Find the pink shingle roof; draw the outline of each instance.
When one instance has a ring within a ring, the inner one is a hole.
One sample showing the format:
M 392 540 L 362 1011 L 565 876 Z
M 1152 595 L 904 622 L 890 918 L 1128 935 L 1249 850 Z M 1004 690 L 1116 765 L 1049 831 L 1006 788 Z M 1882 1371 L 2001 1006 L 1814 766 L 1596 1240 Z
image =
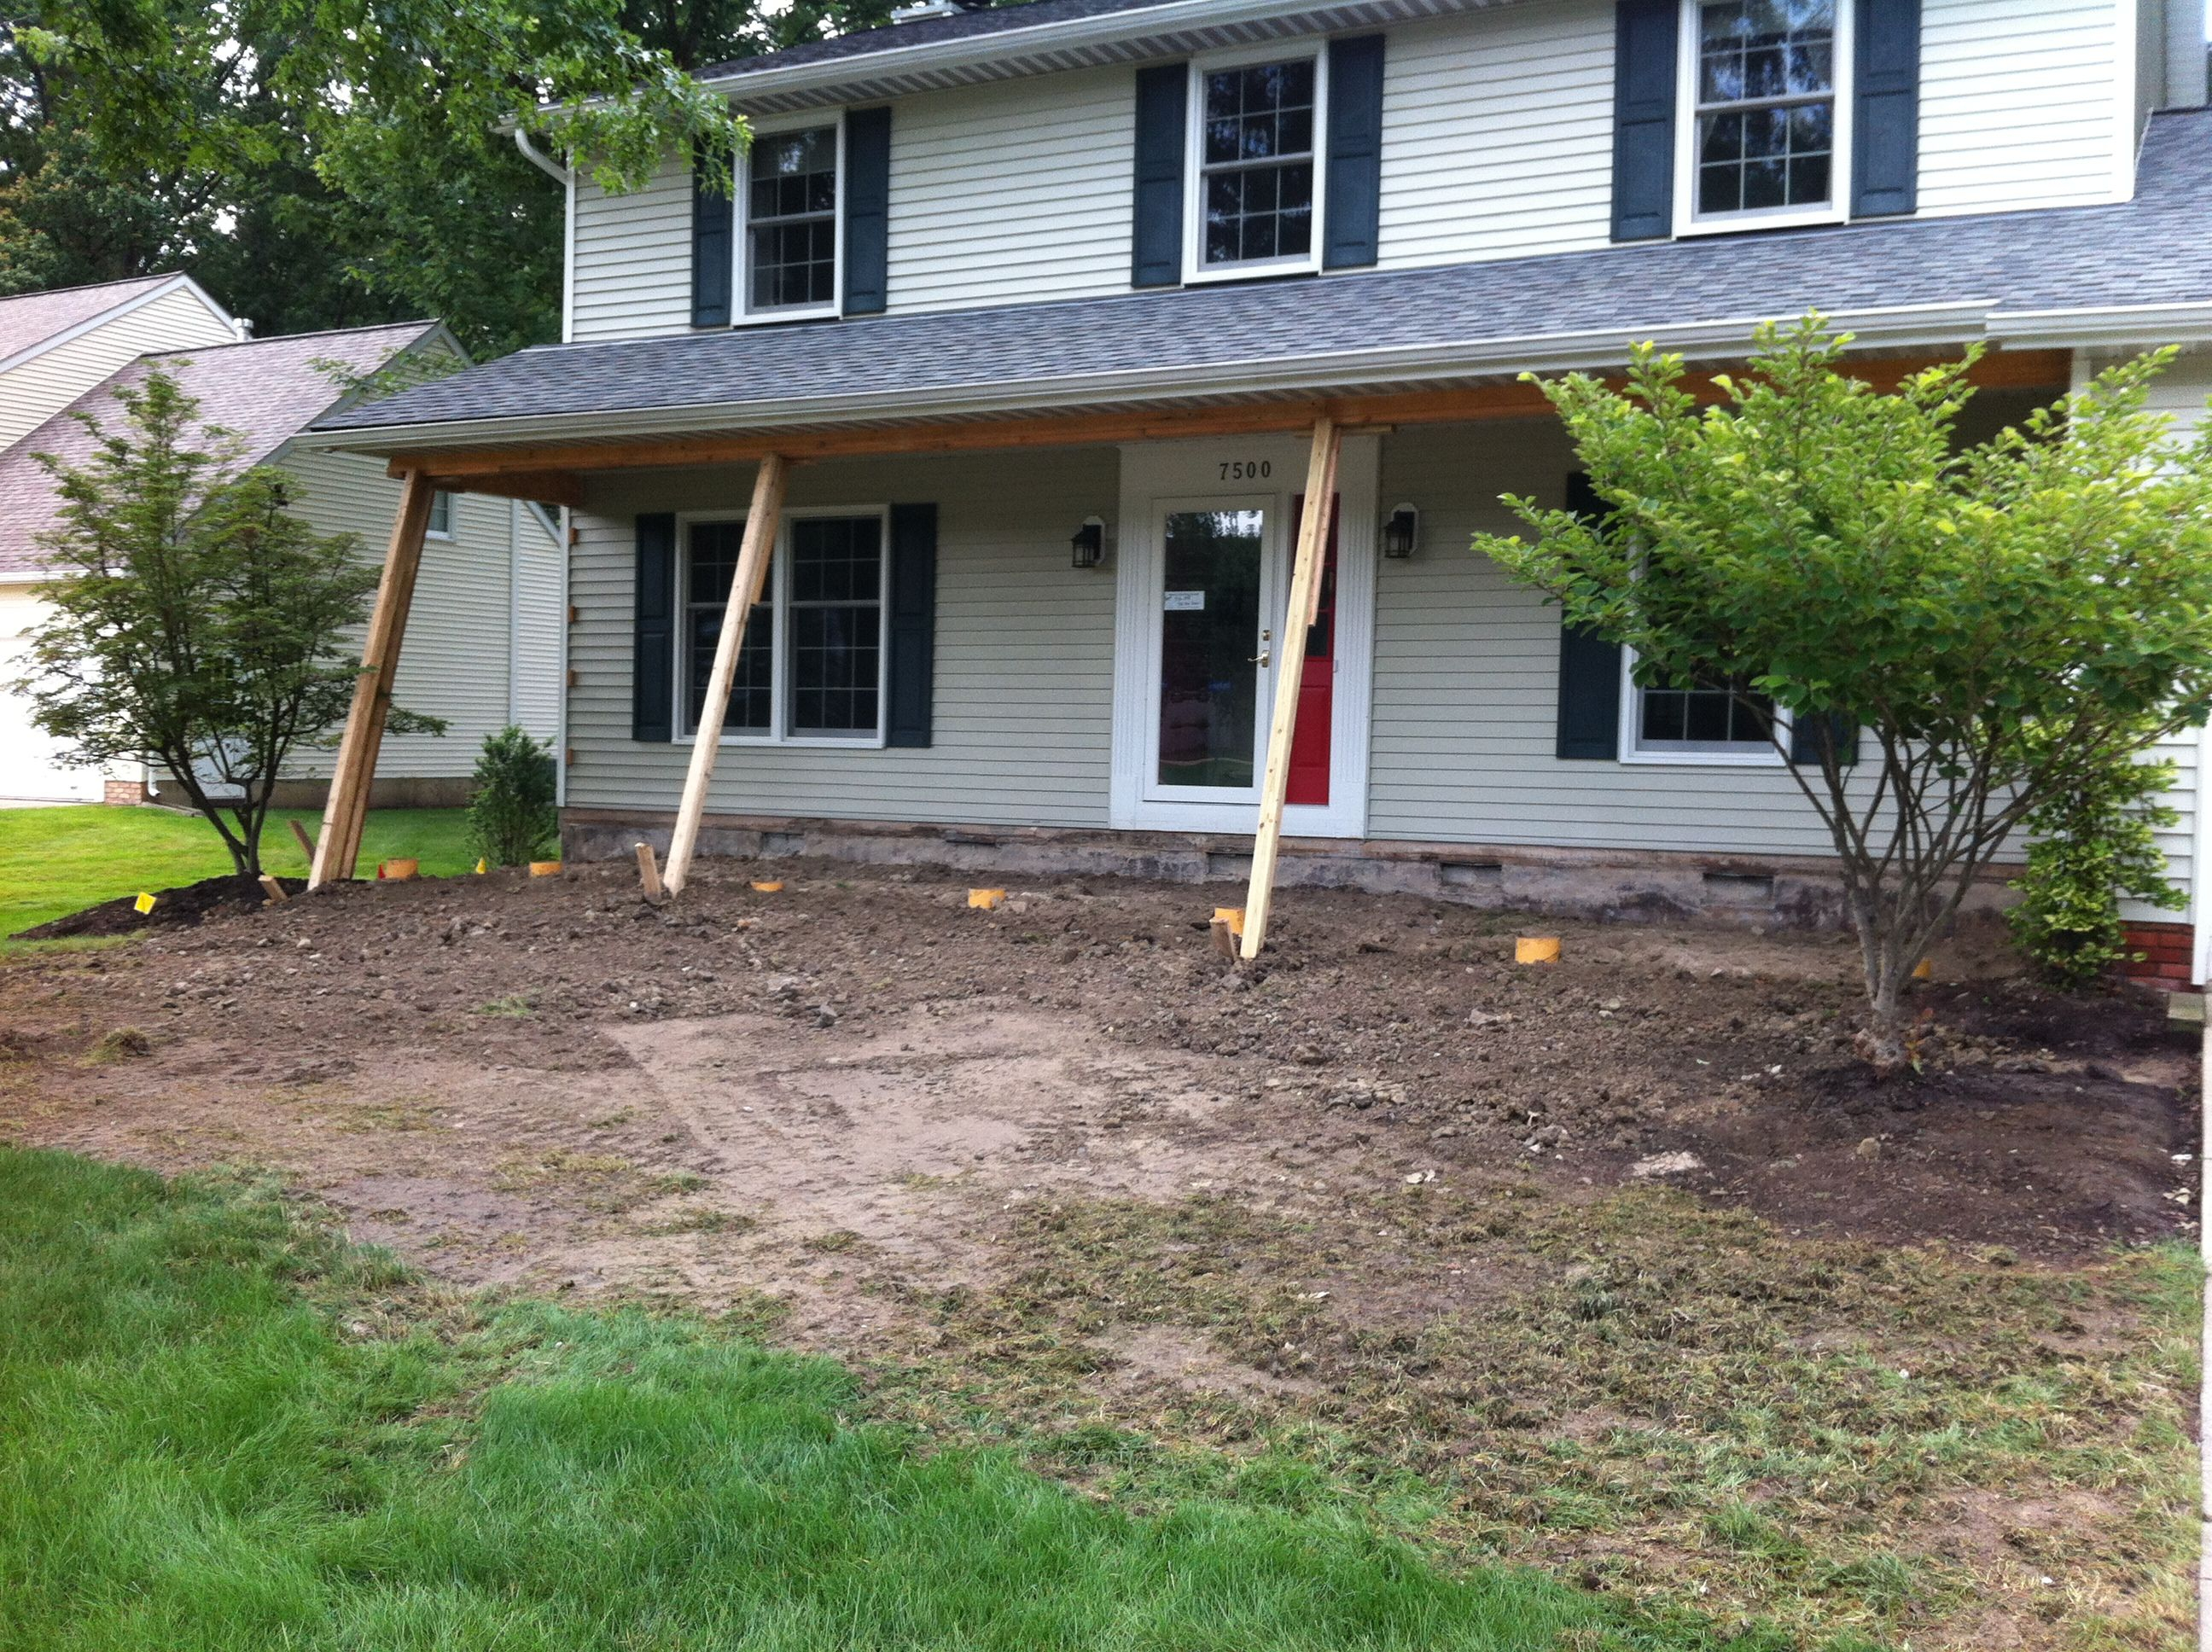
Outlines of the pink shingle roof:
M 115 282 L 0 297 L 0 361 L 4 361 L 33 346 L 179 279 L 173 274 L 161 274 Z
M 199 421 L 230 431 L 241 439 L 248 462 L 265 461 L 346 394 L 343 374 L 371 374 L 437 330 L 434 322 L 418 322 L 296 335 L 151 355 L 139 358 L 0 453 L 0 576 L 35 573 L 45 560 L 38 539 L 53 525 L 57 498 L 52 478 L 34 456 L 47 452 L 69 464 L 81 463 L 93 452 L 94 437 L 75 414 L 88 414 L 111 433 L 121 428 L 125 416 L 115 391 L 138 384 L 155 365 L 166 369 L 200 403 Z

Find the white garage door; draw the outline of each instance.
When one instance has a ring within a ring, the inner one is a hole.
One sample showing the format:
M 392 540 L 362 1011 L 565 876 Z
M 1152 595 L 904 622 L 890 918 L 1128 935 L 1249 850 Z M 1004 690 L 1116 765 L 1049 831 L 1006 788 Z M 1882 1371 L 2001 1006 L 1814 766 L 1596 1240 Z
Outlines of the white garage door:
M 65 766 L 58 761 L 53 743 L 31 723 L 29 702 L 5 687 L 21 673 L 25 646 L 23 635 L 44 606 L 31 593 L 30 587 L 0 587 L 0 801 L 100 801 L 103 781 L 98 770 Z

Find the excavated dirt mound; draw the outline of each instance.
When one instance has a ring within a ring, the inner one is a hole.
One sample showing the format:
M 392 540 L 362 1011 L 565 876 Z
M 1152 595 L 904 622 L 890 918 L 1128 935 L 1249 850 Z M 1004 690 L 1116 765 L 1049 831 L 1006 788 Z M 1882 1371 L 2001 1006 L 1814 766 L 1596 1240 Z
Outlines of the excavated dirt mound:
M 235 875 L 224 875 L 155 892 L 156 900 L 151 912 L 140 913 L 136 895 L 122 896 L 19 932 L 12 938 L 24 940 L 119 936 L 146 929 L 196 926 L 217 913 L 248 913 L 266 905 L 268 898 L 257 880 Z M 295 878 L 278 879 L 289 894 L 304 892 L 306 881 Z

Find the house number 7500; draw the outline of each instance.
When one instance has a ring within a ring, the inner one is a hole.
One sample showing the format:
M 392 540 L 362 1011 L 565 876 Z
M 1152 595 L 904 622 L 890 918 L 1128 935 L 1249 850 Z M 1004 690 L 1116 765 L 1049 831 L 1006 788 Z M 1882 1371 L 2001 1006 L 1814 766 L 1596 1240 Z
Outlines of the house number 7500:
M 1219 466 L 1221 480 L 1267 479 L 1272 474 L 1272 462 L 1267 460 L 1254 461 L 1222 461 Z

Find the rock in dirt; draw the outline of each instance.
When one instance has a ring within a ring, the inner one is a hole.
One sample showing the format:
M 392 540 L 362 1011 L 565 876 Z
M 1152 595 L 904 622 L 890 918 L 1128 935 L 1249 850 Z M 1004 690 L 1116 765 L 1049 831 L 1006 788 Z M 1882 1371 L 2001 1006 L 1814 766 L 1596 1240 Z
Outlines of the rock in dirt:
M 1696 1155 L 1686 1151 L 1674 1151 L 1645 1157 L 1631 1166 L 1628 1174 L 1634 1179 L 1650 1179 L 1691 1173 L 1705 1168 L 1704 1162 Z

